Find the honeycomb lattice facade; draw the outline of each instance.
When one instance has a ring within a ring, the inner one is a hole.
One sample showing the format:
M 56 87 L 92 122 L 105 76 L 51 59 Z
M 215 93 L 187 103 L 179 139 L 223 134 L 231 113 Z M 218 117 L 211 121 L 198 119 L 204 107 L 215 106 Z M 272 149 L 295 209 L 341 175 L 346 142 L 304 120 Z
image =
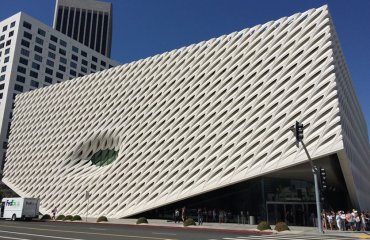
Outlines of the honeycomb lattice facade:
M 284 168 L 308 161 L 303 149 L 297 149 L 294 136 L 289 129 L 297 119 L 305 124 L 305 144 L 314 159 L 337 152 L 352 200 L 361 207 L 370 202 L 366 187 L 370 185 L 369 180 L 362 173 L 369 172 L 369 164 L 365 157 L 370 155 L 366 125 L 356 98 L 327 7 L 324 6 L 228 35 L 83 77 L 70 81 L 21 95 L 17 99 L 3 181 L 21 195 L 42 198 L 42 211 L 50 211 L 56 204 L 64 214 L 82 213 L 86 210 L 85 190 L 92 194 L 90 211 L 93 216 L 125 217 Z M 93 165 L 91 156 L 102 150 L 118 152 L 117 158 L 102 166 Z

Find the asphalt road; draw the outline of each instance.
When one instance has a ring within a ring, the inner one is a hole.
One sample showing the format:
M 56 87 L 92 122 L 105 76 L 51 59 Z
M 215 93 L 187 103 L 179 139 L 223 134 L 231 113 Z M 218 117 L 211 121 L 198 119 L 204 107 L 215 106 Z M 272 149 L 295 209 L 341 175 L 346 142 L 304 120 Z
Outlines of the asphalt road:
M 0 223 L 0 240 L 4 239 L 13 240 L 58 240 L 114 240 L 118 239 L 123 240 L 212 240 L 220 240 L 224 238 L 236 238 L 257 235 L 256 233 L 244 233 L 220 231 L 201 229 L 177 228 L 171 228 L 137 225 L 96 224 L 92 223 L 64 222 L 26 222 L 16 221 L 16 222 L 1 220 Z

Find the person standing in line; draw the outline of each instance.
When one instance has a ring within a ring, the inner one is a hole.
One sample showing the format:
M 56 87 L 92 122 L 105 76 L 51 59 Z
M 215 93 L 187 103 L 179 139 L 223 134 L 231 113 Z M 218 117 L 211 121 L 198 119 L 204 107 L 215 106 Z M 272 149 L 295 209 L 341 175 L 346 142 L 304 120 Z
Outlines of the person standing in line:
M 335 218 L 337 225 L 338 230 L 342 230 L 341 227 L 341 218 L 340 217 L 341 211 L 338 211 L 336 215 L 335 214 Z
M 179 223 L 180 221 L 180 214 L 178 209 L 175 209 L 175 220 L 174 218 L 175 222 L 175 223 Z
M 201 208 L 198 208 L 198 213 L 197 211 L 198 215 L 198 225 L 202 225 L 203 223 L 203 212 Z
M 186 219 L 186 209 L 185 205 L 182 209 L 182 221 L 184 222 Z
M 52 211 L 52 220 L 56 221 L 54 220 L 56 220 L 57 208 L 56 206 Z

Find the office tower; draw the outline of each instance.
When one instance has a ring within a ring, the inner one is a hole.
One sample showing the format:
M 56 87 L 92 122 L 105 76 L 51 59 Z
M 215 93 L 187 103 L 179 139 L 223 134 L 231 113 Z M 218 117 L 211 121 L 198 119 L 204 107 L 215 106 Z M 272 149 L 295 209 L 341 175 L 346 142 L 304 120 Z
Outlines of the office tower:
M 117 62 L 113 61 L 108 58 L 31 17 L 23 13 L 18 13 L 0 22 L 0 124 L 1 128 L 0 133 L 1 148 L 0 149 L 0 170 L 5 157 L 5 152 L 7 148 L 8 138 L 10 131 L 10 123 L 13 116 L 13 112 L 15 96 L 20 93 L 33 90 L 50 85 L 105 69 L 117 65 Z M 44 99 L 43 102 L 47 105 L 52 103 L 52 99 Z
M 322 203 L 335 209 L 367 209 L 370 203 L 369 187 L 370 179 L 366 177 L 370 171 L 367 126 L 356 97 L 329 11 L 324 7 L 318 8 L 176 50 L 49 87 L 21 95 L 17 99 L 7 161 L 4 171 L 4 182 L 22 196 L 40 196 L 42 203 L 42 211 L 48 214 L 54 206 L 60 206 L 60 211 L 66 214 L 81 213 L 86 207 L 85 191 L 91 194 L 89 216 L 125 217 L 130 216 L 172 216 L 174 209 L 184 206 L 193 210 L 201 206 L 229 210 L 235 214 L 244 211 L 260 219 L 279 219 L 277 209 L 288 207 L 306 220 L 316 206 L 311 168 L 306 154 L 301 145 L 297 149 L 295 134 L 289 129 L 298 121 L 304 123 L 304 142 L 315 164 L 327 171 L 327 194 Z M 45 105 L 43 99 L 53 99 L 53 104 Z
M 107 2 L 103 2 L 92 0 L 57 0 L 56 3 L 53 28 L 57 30 L 104 55 L 110 57 L 112 36 L 112 4 Z

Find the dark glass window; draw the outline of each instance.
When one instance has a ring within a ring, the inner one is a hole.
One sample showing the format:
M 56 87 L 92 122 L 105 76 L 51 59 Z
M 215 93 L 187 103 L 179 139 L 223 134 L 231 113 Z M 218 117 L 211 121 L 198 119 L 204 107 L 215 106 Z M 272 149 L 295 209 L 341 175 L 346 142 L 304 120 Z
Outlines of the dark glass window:
M 58 8 L 57 18 L 56 25 L 56 30 L 60 31 L 61 27 L 62 18 L 63 8 L 64 7 L 60 6 Z
M 92 61 L 97 62 L 97 57 L 93 56 L 92 57 Z
M 77 64 L 76 63 L 71 61 L 70 64 L 71 67 L 76 69 L 77 68 Z
M 4 40 L 5 39 L 5 35 L 1 35 L 3 36 L 0 36 L 0 41 Z
M 5 48 L 4 55 L 9 54 L 10 50 L 10 48 L 7 48 L 6 50 Z
M 80 9 L 76 9 L 75 24 L 74 23 L 73 35 L 73 39 L 76 39 L 77 41 L 78 37 L 77 39 L 78 35 L 78 30 L 80 18 Z
M 55 59 L 56 55 L 54 53 L 50 52 L 48 52 L 48 57 L 53 58 L 51 59 Z
M 45 76 L 45 77 L 44 81 L 51 84 L 52 82 L 52 78 L 48 76 Z
M 91 33 L 90 48 L 95 49 L 95 39 L 96 41 L 95 37 L 96 33 L 97 17 L 97 12 L 93 12 L 92 19 L 92 23 L 91 28 L 92 26 Z
M 8 66 L 4 66 L 1 68 L 1 72 L 5 72 L 7 67 Z
M 38 88 L 39 87 L 39 83 L 37 81 L 31 80 L 30 84 L 33 88 L 34 87 Z
M 16 84 L 15 83 L 14 90 L 21 92 L 23 92 L 23 86 Z
M 108 43 L 106 42 L 108 35 L 107 37 L 108 25 L 108 16 L 105 12 L 104 17 L 104 21 L 102 35 L 102 47 L 100 52 L 101 52 L 104 56 L 107 51 L 106 44 Z
M 27 47 L 31 46 L 30 45 L 30 42 L 27 41 L 23 39 L 21 41 L 21 45 Z
M 72 51 L 76 53 L 78 53 L 79 49 L 77 47 L 73 46 L 72 47 Z
M 17 75 L 16 80 L 17 81 L 23 83 L 25 83 L 25 77 L 20 75 Z
M 87 66 L 88 62 L 84 59 L 82 59 L 81 63 L 86 66 Z
M 6 46 L 9 46 L 11 44 L 11 40 L 7 40 L 9 41 L 6 41 Z
M 85 57 L 87 57 L 87 53 L 86 52 L 81 50 L 81 55 Z
M 14 35 L 14 31 L 10 31 L 8 37 L 12 37 Z
M 91 68 L 95 70 L 96 70 L 96 65 L 95 64 L 91 64 Z
M 42 56 L 41 56 L 37 54 L 35 54 L 34 59 L 40 62 L 42 62 Z
M 0 90 L 3 90 L 4 89 L 4 85 L 6 84 L 0 84 Z
M 60 45 L 66 47 L 67 45 L 67 44 L 64 40 L 60 39 Z
M 63 79 L 63 74 L 59 72 L 57 72 L 56 75 L 57 78 L 62 79 Z
M 75 71 L 71 69 L 70 71 L 70 75 L 76 76 L 76 71 Z
M 84 73 L 87 73 L 87 69 L 85 67 L 81 67 L 81 71 Z
M 38 34 L 45 37 L 46 33 L 45 31 L 39 28 L 38 30 Z
M 4 26 L 2 30 L 3 32 L 7 30 L 7 26 L 8 25 Z
M 21 73 L 26 74 L 26 68 L 22 67 L 23 66 L 18 66 L 17 69 L 17 71 Z
M 77 56 L 73 54 L 72 54 L 71 58 L 73 59 L 71 60 L 78 61 L 78 56 Z
M 15 21 L 10 24 L 10 28 L 14 27 L 16 23 Z
M 21 48 L 21 54 L 25 56 L 29 57 L 29 53 L 30 53 L 28 50 Z
M 46 64 L 49 66 L 54 67 L 54 62 L 49 59 L 47 59 Z
M 42 49 L 43 50 L 40 46 L 35 45 L 34 50 L 39 53 L 42 53 Z
M 84 31 L 85 27 L 85 20 L 86 16 L 86 12 L 83 8 L 81 15 L 81 22 L 80 31 L 79 38 L 79 42 L 83 43 L 84 37 L 86 31 Z
M 56 51 L 56 45 L 55 45 L 51 43 L 49 43 L 49 49 Z
M 0 49 L 2 49 L 5 45 L 5 43 L 1 43 L 0 45 Z
M 30 40 L 32 39 L 32 34 L 28 32 L 25 31 L 23 35 L 24 37 Z
M 10 62 L 9 61 L 9 56 L 8 56 L 4 58 L 4 63 Z
M 97 52 L 100 52 L 101 37 L 102 31 L 102 25 L 103 17 L 102 13 L 99 13 L 98 20 L 97 32 L 96 43 L 96 48 L 95 48 Z
M 38 73 L 34 71 L 31 70 L 30 72 L 30 76 L 36 78 L 38 78 Z
M 38 37 L 36 37 L 36 43 L 41 44 L 39 45 L 43 45 L 44 40 Z
M 69 7 L 66 7 L 65 5 L 64 9 L 62 23 L 61 30 L 62 28 L 61 32 L 65 34 L 66 34 L 67 31 L 65 30 L 67 30 L 68 18 Z
M 30 29 L 32 28 L 32 25 L 29 23 L 25 21 L 23 23 L 23 27 Z
M 58 38 L 56 36 L 52 35 L 50 35 L 50 40 L 53 41 L 57 43 L 58 42 Z
M 102 60 L 101 63 L 101 65 L 105 67 L 106 66 L 106 62 Z
M 53 70 L 49 68 L 46 67 L 45 69 L 45 73 L 50 74 L 48 75 L 53 75 Z
M 28 64 L 28 60 L 22 57 L 20 57 L 19 61 L 22 65 L 23 64 L 27 66 Z
M 86 24 L 87 22 L 85 34 L 84 45 L 89 46 L 89 44 L 90 38 L 89 40 L 90 35 L 91 19 L 91 11 L 88 11 L 87 13 L 87 17 Z
M 67 59 L 63 57 L 60 57 L 60 62 L 64 64 L 67 64 Z
M 60 48 L 59 51 L 59 53 L 65 56 L 66 54 L 66 50 Z
M 66 71 L 66 67 L 62 65 L 59 65 L 59 70 L 65 72 Z
M 5 74 L 4 74 L 0 76 L 0 81 L 4 81 L 5 79 Z
M 40 65 L 34 62 L 32 64 L 32 68 L 37 69 L 35 70 L 40 70 Z
M 68 30 L 67 34 L 68 36 L 72 36 L 72 27 L 74 26 L 73 24 L 74 12 L 74 8 L 71 7 L 70 9 L 69 18 Z

